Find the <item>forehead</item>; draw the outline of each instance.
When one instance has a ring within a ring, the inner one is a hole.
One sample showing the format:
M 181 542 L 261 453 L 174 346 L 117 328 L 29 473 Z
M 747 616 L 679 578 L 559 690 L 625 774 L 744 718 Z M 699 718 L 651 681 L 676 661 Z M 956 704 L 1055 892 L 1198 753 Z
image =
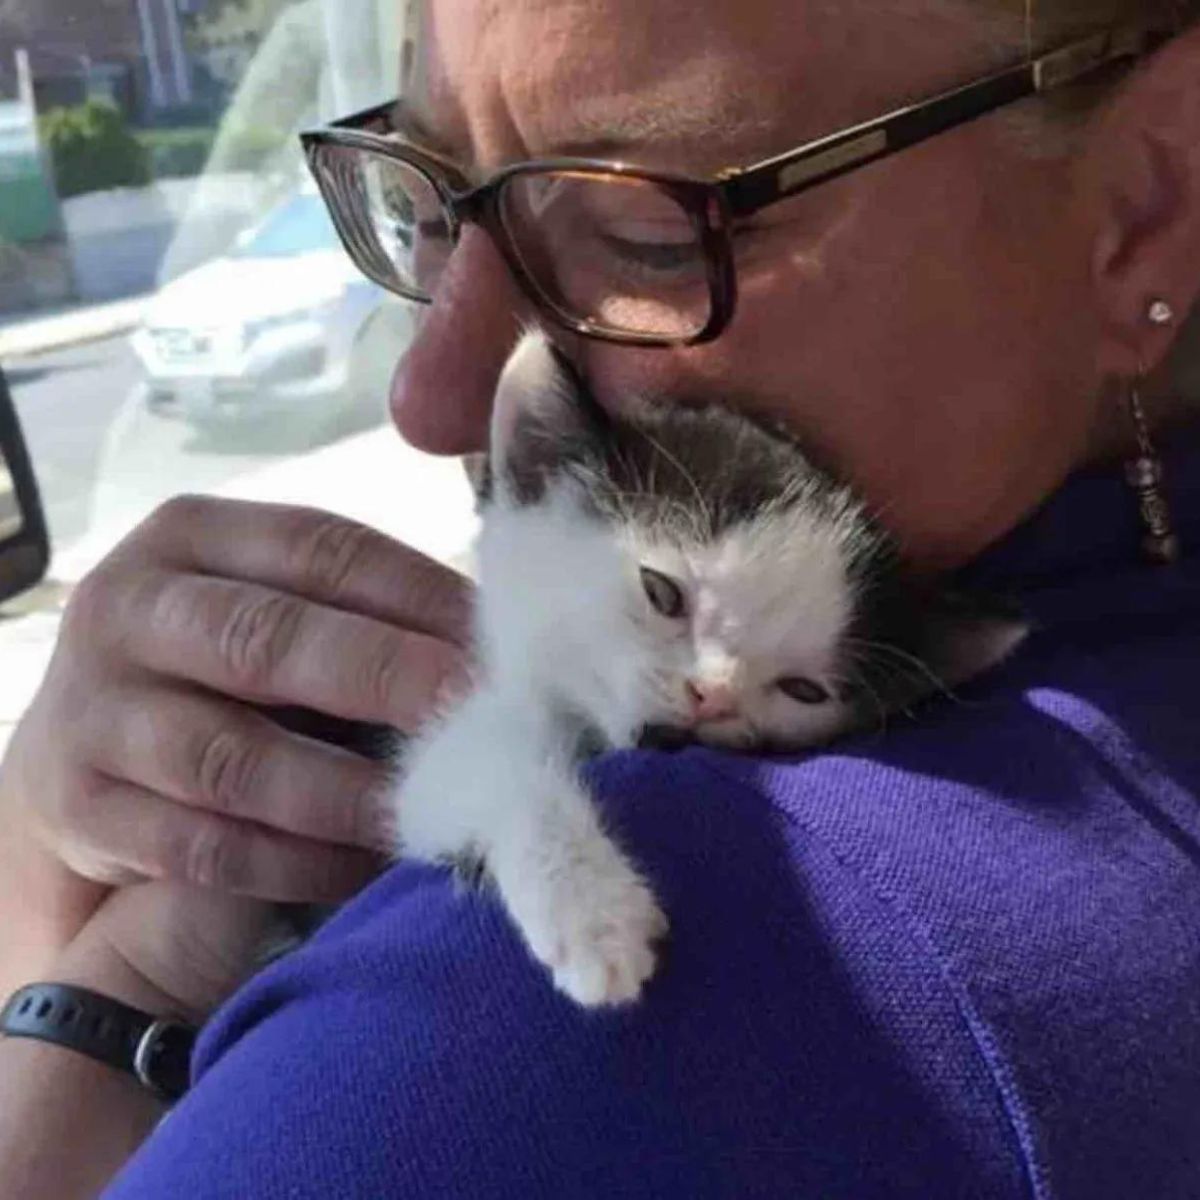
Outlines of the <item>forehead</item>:
M 998 65 L 996 29 L 966 0 L 742 0 L 438 0 L 427 1 L 410 99 L 420 119 L 454 155 L 485 170 L 513 158 L 560 153 L 618 153 L 657 165 L 709 171 L 777 150 L 956 85 Z

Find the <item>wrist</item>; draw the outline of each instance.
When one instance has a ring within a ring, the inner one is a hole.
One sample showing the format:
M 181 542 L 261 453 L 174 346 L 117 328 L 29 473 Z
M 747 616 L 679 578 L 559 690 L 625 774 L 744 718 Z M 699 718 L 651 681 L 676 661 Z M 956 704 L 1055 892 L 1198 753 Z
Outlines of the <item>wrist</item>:
M 0 1037 L 0 1155 L 5 1195 L 21 1196 L 25 1200 L 67 1200 L 96 1196 L 166 1112 L 166 1104 L 131 1075 L 97 1059 L 48 1042 L 26 1037 Z M 106 975 L 97 981 L 110 986 L 114 981 Z

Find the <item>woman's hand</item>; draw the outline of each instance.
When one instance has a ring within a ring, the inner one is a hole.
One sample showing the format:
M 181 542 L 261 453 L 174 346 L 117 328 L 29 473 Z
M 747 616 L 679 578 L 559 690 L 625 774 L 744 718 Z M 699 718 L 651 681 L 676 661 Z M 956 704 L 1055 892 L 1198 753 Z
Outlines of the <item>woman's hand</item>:
M 161 880 L 130 885 L 112 891 L 66 948 L 56 957 L 48 975 L 53 981 L 79 984 L 154 1014 L 180 1016 L 199 1026 L 260 964 L 261 946 L 278 917 L 270 903 L 210 888 Z
M 154 880 L 114 890 L 62 952 L 49 963 L 44 978 L 85 987 L 155 1015 L 176 1015 L 199 1025 L 256 965 L 257 949 L 271 916 L 271 904 L 212 889 Z M 32 1039 L 0 1039 L 0 1190 L 6 1196 L 51 1200 L 97 1196 L 162 1116 L 164 1104 L 130 1076 L 87 1057 Z
M 132 533 L 78 588 L 65 614 L 59 642 L 41 689 L 18 727 L 0 771 L 0 982 L 7 991 L 32 977 L 73 940 L 114 886 L 157 878 L 263 900 L 334 901 L 353 893 L 378 869 L 385 768 L 342 749 L 286 731 L 259 710 L 262 705 L 296 705 L 341 717 L 413 729 L 441 691 L 459 684 L 465 671 L 471 587 L 462 577 L 376 532 L 323 512 L 193 497 L 169 502 Z

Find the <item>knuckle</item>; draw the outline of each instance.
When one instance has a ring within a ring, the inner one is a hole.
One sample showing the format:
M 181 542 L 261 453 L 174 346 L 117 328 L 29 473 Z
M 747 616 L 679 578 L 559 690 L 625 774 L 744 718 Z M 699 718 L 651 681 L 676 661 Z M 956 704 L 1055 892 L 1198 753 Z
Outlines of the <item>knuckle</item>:
M 366 526 L 332 515 L 306 514 L 297 523 L 291 541 L 293 559 L 308 584 L 321 592 L 336 597 L 342 593 L 350 579 L 356 574 L 360 564 L 369 557 L 373 533 Z
M 249 598 L 236 606 L 218 635 L 218 652 L 236 679 L 253 688 L 264 684 L 272 677 L 292 647 L 303 613 L 302 602 L 293 597 L 280 594 Z
M 362 673 L 362 689 L 364 698 L 374 712 L 385 714 L 395 709 L 401 689 L 405 686 L 407 664 L 403 646 L 392 640 L 387 640 L 376 646 L 363 660 Z
M 404 574 L 402 593 L 405 607 L 419 627 L 442 630 L 448 632 L 464 632 L 469 629 L 472 609 L 472 589 L 460 577 L 451 572 L 432 565 L 418 564 Z
M 97 631 L 104 627 L 114 610 L 112 579 L 108 571 L 101 567 L 93 570 L 76 585 L 65 608 L 63 619 L 63 631 L 69 636 L 78 636 L 85 644 L 90 642 Z
M 128 633 L 151 623 L 164 594 L 171 592 L 169 575 L 156 570 L 133 566 L 119 559 L 102 563 L 81 580 L 73 590 L 63 617 L 63 634 L 71 642 L 73 654 L 88 653 L 119 647 Z
M 244 808 L 246 799 L 254 794 L 262 763 L 262 751 L 253 741 L 235 729 L 222 729 L 202 740 L 192 756 L 194 766 L 191 773 L 198 799 L 208 807 L 224 812 L 236 812 Z
M 218 819 L 199 821 L 174 849 L 172 856 L 179 867 L 183 879 L 198 886 L 210 888 L 231 889 L 243 883 L 244 856 L 240 850 L 237 832 Z
M 211 498 L 196 494 L 185 493 L 174 496 L 158 505 L 145 520 L 140 528 L 148 534 L 154 535 L 175 531 L 194 523 L 202 517 L 206 516 L 216 502 Z

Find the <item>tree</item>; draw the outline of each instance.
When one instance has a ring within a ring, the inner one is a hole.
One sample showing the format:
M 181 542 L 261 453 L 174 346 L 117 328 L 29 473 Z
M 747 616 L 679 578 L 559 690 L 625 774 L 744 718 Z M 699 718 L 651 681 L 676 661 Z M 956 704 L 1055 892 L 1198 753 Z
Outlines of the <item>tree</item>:
M 296 0 L 211 0 L 207 5 L 187 19 L 188 37 L 196 47 L 202 49 L 234 42 L 258 42 L 264 38 L 282 11 L 290 6 Z

